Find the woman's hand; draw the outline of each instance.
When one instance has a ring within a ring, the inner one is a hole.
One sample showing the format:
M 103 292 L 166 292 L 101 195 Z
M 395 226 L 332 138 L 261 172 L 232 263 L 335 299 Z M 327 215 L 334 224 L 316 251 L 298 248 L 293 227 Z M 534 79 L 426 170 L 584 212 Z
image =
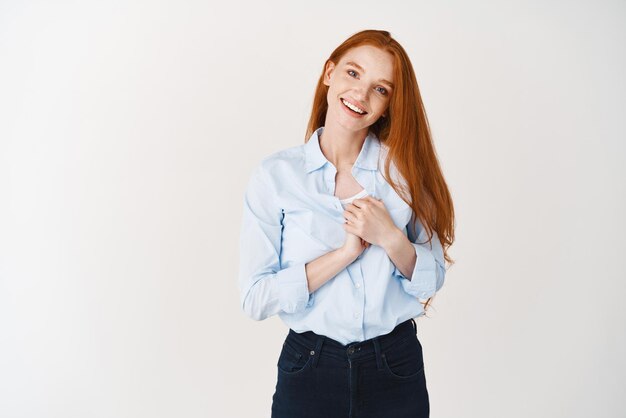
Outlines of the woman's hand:
M 384 248 L 394 237 L 398 229 L 395 225 L 382 201 L 373 197 L 368 195 L 363 198 L 357 199 L 347 206 L 344 212 L 344 217 L 347 221 L 343 226 L 346 233 L 354 234 L 370 244 L 377 245 Z
M 346 232 L 346 238 L 344 243 L 342 249 L 349 257 L 354 259 L 360 255 L 370 244 L 358 236 L 348 232 Z

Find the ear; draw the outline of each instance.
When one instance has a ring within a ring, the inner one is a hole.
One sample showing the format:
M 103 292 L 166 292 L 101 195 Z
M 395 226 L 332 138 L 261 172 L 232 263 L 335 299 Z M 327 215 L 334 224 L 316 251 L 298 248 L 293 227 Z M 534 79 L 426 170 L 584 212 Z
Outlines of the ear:
M 325 67 L 323 83 L 324 85 L 329 86 L 329 82 L 332 74 L 333 73 L 335 68 L 335 64 L 330 60 L 328 60 Z

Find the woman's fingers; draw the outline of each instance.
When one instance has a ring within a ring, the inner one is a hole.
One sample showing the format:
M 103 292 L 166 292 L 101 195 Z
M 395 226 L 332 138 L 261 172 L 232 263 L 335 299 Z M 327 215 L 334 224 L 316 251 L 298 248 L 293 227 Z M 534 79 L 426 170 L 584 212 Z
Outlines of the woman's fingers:
M 353 223 L 356 219 L 356 216 L 351 212 L 347 210 L 344 210 L 343 215 L 345 220 L 346 219 L 348 221 L 352 221 Z

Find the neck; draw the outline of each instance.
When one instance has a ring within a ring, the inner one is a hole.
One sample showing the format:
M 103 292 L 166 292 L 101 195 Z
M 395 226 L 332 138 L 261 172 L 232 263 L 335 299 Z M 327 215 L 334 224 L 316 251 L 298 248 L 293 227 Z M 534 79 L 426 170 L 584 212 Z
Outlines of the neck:
M 361 150 L 368 132 L 368 127 L 356 132 L 347 130 L 341 126 L 331 124 L 325 125 L 322 133 L 319 137 L 320 148 L 326 159 L 334 165 L 337 170 L 344 169 L 350 169 L 354 164 Z

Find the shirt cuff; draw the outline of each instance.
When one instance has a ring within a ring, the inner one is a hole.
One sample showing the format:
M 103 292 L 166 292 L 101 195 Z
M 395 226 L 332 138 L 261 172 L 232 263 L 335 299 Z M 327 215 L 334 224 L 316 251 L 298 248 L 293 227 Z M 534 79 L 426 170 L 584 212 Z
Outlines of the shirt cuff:
M 405 276 L 394 266 L 393 275 L 401 280 L 401 283 L 405 291 L 411 295 L 420 299 L 425 300 L 434 295 L 436 291 L 437 275 L 437 264 L 434 256 L 431 251 L 415 243 L 411 243 L 415 249 L 417 259 L 410 280 Z
M 309 294 L 305 265 L 307 263 L 301 262 L 277 272 L 278 290 L 279 302 L 281 310 L 287 313 L 297 313 L 311 306 L 313 302 L 313 294 Z

